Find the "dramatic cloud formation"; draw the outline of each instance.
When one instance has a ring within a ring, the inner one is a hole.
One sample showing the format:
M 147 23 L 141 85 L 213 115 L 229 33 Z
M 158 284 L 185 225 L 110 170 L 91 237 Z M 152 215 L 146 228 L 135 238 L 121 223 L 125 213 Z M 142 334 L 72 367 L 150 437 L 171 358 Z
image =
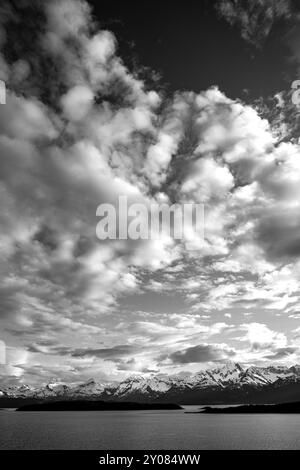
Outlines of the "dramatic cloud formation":
M 99 29 L 86 2 L 71 0 L 29 2 L 19 2 L 17 11 L 6 2 L 1 8 L 1 77 L 7 84 L 7 105 L 1 105 L 0 124 L 0 194 L 1 202 L 0 263 L 1 269 L 0 303 L 1 339 L 7 343 L 7 364 L 0 367 L 3 380 L 39 383 L 53 379 L 74 382 L 94 376 L 98 380 L 115 380 L 133 373 L 149 371 L 178 372 L 184 367 L 193 372 L 212 363 L 235 359 L 246 363 L 295 362 L 299 357 L 299 340 L 296 332 L 300 295 L 300 147 L 296 141 L 282 142 L 266 120 L 251 106 L 229 98 L 215 86 L 201 93 L 179 92 L 170 97 L 151 89 L 146 82 L 128 70 L 118 55 L 117 40 L 111 32 Z M 98 240 L 96 236 L 96 208 L 101 203 L 118 204 L 118 196 L 125 196 L 132 203 L 142 203 L 148 208 L 152 202 L 205 203 L 205 242 L 190 228 L 181 240 L 173 240 L 165 231 L 159 240 Z M 256 33 L 256 23 L 250 23 L 247 13 L 250 3 L 236 16 L 232 9 L 233 1 L 220 3 L 220 12 L 231 22 L 240 26 L 246 39 L 252 41 Z M 276 18 L 289 16 L 287 2 L 257 2 L 256 16 L 266 15 L 262 37 L 267 34 Z M 186 251 L 186 240 L 193 242 L 195 250 Z

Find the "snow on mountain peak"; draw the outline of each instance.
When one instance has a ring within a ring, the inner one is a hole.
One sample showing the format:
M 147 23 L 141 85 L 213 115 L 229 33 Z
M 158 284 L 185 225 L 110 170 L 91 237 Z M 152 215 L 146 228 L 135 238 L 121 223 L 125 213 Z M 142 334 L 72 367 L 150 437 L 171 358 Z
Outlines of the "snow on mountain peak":
M 58 397 L 71 398 L 81 397 L 126 399 L 139 396 L 146 399 L 163 397 L 173 393 L 182 393 L 192 391 L 233 389 L 237 390 L 245 386 L 258 388 L 277 383 L 300 382 L 300 366 L 287 367 L 281 366 L 258 367 L 254 366 L 246 367 L 236 363 L 228 363 L 217 368 L 200 371 L 194 375 L 186 374 L 167 376 L 162 374 L 147 376 L 134 375 L 116 384 L 105 385 L 92 379 L 82 384 L 70 385 L 52 382 L 45 386 L 37 389 L 24 385 L 4 388 L 0 390 L 1 397 L 38 398 Z

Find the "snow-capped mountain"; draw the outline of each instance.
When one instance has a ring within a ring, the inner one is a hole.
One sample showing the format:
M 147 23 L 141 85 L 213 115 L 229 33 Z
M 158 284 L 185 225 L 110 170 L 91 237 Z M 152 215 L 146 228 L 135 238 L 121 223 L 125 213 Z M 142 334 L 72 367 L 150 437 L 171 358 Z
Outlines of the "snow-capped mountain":
M 263 401 L 281 400 L 300 399 L 300 366 L 294 366 L 289 368 L 284 366 L 256 367 L 244 367 L 239 364 L 228 364 L 222 367 L 199 372 L 190 376 L 168 376 L 160 374 L 148 377 L 140 376 L 131 377 L 119 383 L 106 386 L 91 379 L 87 382 L 79 385 L 70 385 L 59 383 L 52 383 L 40 388 L 33 388 L 25 385 L 0 389 L 0 400 L 7 399 L 45 400 L 50 399 L 96 399 L 134 401 L 172 401 L 180 403 L 244 402 Z
M 105 388 L 103 384 L 98 383 L 93 379 L 90 380 L 73 388 L 72 387 L 71 392 L 72 394 L 78 397 L 94 396 L 96 397 L 102 394 L 103 393 Z
M 58 383 L 57 384 L 49 383 L 45 387 L 37 388 L 30 387 L 27 385 L 21 385 L 20 387 L 14 386 L 1 389 L 2 395 L 13 398 L 24 398 L 24 399 L 33 397 L 38 398 L 48 398 L 60 396 L 67 395 L 71 388 L 66 385 Z
M 137 399 L 150 397 L 155 399 L 160 398 L 184 396 L 191 392 L 230 391 L 237 391 L 249 388 L 258 390 L 267 386 L 271 386 L 278 382 L 282 385 L 290 382 L 290 379 L 300 384 L 300 369 L 283 367 L 268 367 L 264 368 L 254 367 L 243 368 L 240 364 L 230 364 L 220 368 L 203 371 L 189 377 L 171 376 L 163 376 L 159 375 L 148 378 L 142 377 L 136 377 L 129 378 L 114 386 L 108 387 L 103 391 L 106 397 L 122 399 Z

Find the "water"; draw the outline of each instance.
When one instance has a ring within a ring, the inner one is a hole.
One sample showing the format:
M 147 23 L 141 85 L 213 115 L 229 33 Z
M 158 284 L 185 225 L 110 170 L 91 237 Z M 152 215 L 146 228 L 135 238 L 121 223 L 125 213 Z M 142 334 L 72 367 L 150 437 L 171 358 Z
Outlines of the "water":
M 183 410 L 167 411 L 143 411 L 53 412 L 15 412 L 11 410 L 0 410 L 0 449 L 94 449 L 98 450 L 127 449 L 164 449 L 177 450 L 191 449 L 195 450 L 216 449 L 300 449 L 300 415 L 281 414 L 223 415 L 187 414 Z M 195 410 L 195 407 L 185 407 L 189 411 Z

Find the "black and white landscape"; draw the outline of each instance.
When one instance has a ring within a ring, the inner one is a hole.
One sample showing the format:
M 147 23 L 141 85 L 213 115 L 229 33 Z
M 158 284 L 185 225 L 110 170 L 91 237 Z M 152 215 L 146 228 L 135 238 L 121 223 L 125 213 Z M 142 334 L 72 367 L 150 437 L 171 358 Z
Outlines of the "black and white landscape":
M 185 448 L 299 448 L 299 418 L 296 412 L 278 417 L 260 407 L 259 417 L 213 412 L 197 413 L 202 405 L 278 405 L 277 411 L 300 401 L 300 5 L 299 0 L 187 0 L 183 1 L 1 0 L 0 11 L 0 408 L 0 448 L 98 448 Z M 28 405 L 42 409 L 39 415 L 11 411 Z M 45 408 L 60 409 L 55 418 Z M 163 217 L 161 209 L 178 211 Z M 81 411 L 77 418 L 76 402 Z

